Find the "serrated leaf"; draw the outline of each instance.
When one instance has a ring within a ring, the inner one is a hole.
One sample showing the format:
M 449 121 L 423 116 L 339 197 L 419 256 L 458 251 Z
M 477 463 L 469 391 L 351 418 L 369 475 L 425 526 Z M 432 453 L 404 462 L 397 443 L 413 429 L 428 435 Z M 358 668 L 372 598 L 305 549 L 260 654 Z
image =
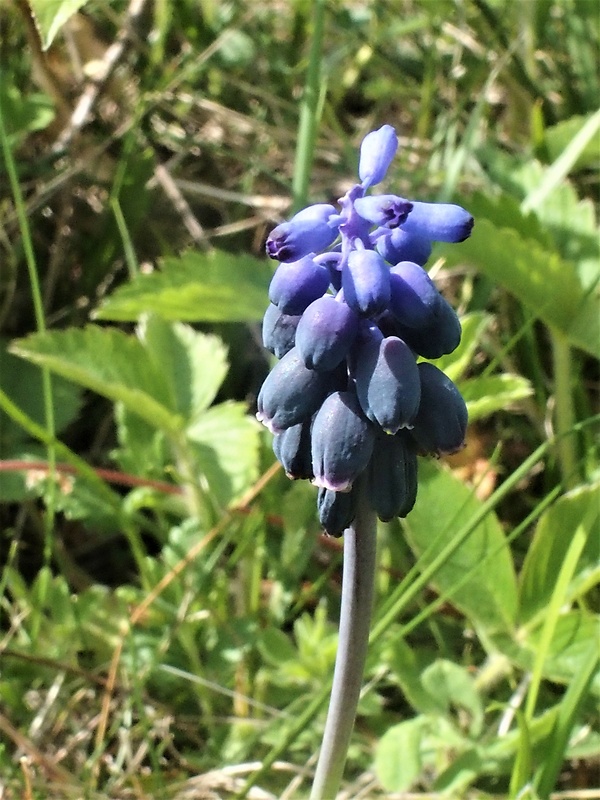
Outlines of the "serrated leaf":
M 475 377 L 459 383 L 459 388 L 467 404 L 470 422 L 483 418 L 497 411 L 509 408 L 532 394 L 532 387 L 528 380 L 520 376 L 508 374 L 483 377 Z
M 36 496 L 35 486 L 45 479 L 45 472 L 38 471 L 16 470 L 0 470 L 0 503 L 21 502 L 26 498 Z M 2 459 L 21 461 L 36 461 L 46 462 L 48 457 L 47 448 L 34 442 L 26 444 L 13 450 L 0 443 L 0 452 Z
M 130 410 L 140 416 L 152 425 L 168 431 L 178 431 L 183 423 L 169 407 L 169 399 L 161 371 L 156 366 L 139 340 L 118 330 L 90 325 L 83 329 L 72 329 L 35 334 L 15 342 L 11 347 L 12 352 L 32 362 L 46 367 L 65 378 L 93 390 L 115 402 L 120 401 Z
M 596 483 L 573 490 L 560 498 L 543 514 L 538 523 L 533 541 L 527 553 L 520 577 L 519 617 L 523 623 L 545 608 L 554 590 L 558 573 L 570 546 L 572 533 L 582 524 L 588 532 L 588 537 L 569 588 L 569 595 L 572 600 L 581 588 L 588 586 L 591 580 L 600 576 L 600 549 L 597 534 L 600 512 L 599 496 L 600 484 Z
M 495 515 L 491 512 L 444 563 L 433 578 L 433 583 L 441 592 L 450 592 L 450 599 L 474 622 L 482 626 L 489 632 L 495 630 L 512 630 L 517 610 L 517 585 L 512 558 L 501 527 Z M 472 491 L 447 470 L 426 461 L 419 464 L 420 481 L 416 505 L 405 521 L 408 542 L 423 567 L 431 563 L 448 543 L 454 532 L 464 525 L 477 511 L 481 504 Z M 490 582 L 490 571 L 493 567 L 494 580 Z
M 547 230 L 542 225 L 538 217 L 533 213 L 523 213 L 518 200 L 509 194 L 503 192 L 496 195 L 487 193 L 477 192 L 463 200 L 463 204 L 475 218 L 477 226 L 480 219 L 486 219 L 493 223 L 497 228 L 509 228 L 516 231 L 523 239 L 536 239 L 542 247 L 552 247 L 552 238 Z
M 219 251 L 208 253 L 189 252 L 178 258 L 165 258 L 160 262 L 161 269 L 148 275 L 139 275 L 134 281 L 119 288 L 105 300 L 95 314 L 98 319 L 118 321 L 135 321 L 144 312 L 152 311 L 169 320 L 216 322 L 253 321 L 261 319 L 268 303 L 268 286 L 273 273 L 267 259 L 258 260 L 248 255 L 234 255 Z
M 204 477 L 220 505 L 224 508 L 245 492 L 258 479 L 260 429 L 256 421 L 247 414 L 244 404 L 235 402 L 225 402 L 211 408 L 199 417 L 187 430 L 199 471 Z
M 28 0 L 32 12 L 32 16 L 38 29 L 44 50 L 48 49 L 61 28 L 73 14 L 86 4 L 87 0 Z
M 116 459 L 122 470 L 131 474 L 159 479 L 164 478 L 164 469 L 169 459 L 169 452 L 164 433 L 136 414 L 129 410 L 121 403 L 115 403 L 115 417 L 119 447 L 111 452 L 111 456 Z
M 156 368 L 162 374 L 169 397 L 169 406 L 190 423 L 194 421 L 213 401 L 228 369 L 226 348 L 217 336 L 195 332 L 190 326 L 179 323 L 172 324 L 155 315 L 148 315 L 143 318 L 138 328 L 138 335 Z
M 556 252 L 544 249 L 536 240 L 522 238 L 514 229 L 498 228 L 487 219 L 478 219 L 474 228 L 472 236 L 453 251 L 449 248 L 443 247 L 444 256 L 450 264 L 470 264 L 512 293 L 538 317 L 550 327 L 560 330 L 572 344 L 600 358 L 600 314 L 587 312 L 588 303 L 599 303 L 597 298 L 586 297 L 575 266 L 561 258 Z M 578 316 L 581 312 L 586 314 L 586 327 L 577 324 Z
M 45 426 L 45 414 L 41 371 L 37 366 L 27 363 L 7 352 L 6 347 L 8 343 L 0 338 L 0 385 L 12 401 L 32 419 L 40 425 Z M 70 383 L 55 377 L 52 381 L 52 394 L 56 431 L 61 432 L 77 415 L 81 405 L 81 391 Z M 0 452 L 5 453 L 10 448 L 29 439 L 28 435 L 0 409 Z

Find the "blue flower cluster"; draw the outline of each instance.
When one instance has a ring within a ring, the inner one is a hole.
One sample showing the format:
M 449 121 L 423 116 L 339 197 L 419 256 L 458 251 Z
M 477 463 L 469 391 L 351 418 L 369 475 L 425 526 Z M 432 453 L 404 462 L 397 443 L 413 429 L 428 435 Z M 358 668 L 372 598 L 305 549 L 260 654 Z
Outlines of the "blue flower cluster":
M 458 317 L 423 269 L 435 241 L 460 242 L 470 235 L 474 218 L 460 206 L 410 201 L 394 195 L 367 195 L 368 189 L 382 181 L 399 146 L 394 128 L 386 125 L 366 135 L 360 147 L 359 180 L 339 201 L 340 210 L 329 204 L 311 205 L 274 229 L 266 242 L 267 255 L 280 262 L 269 288 L 270 303 L 263 320 L 263 345 L 279 359 L 259 392 L 257 418 L 275 434 L 273 448 L 289 477 L 312 480 L 318 487 L 318 511 L 323 530 L 338 537 L 353 522 L 356 508 L 355 480 L 366 470 L 369 501 L 381 520 L 405 516 L 414 505 L 417 489 L 417 454 L 453 453 L 463 445 L 467 422 L 466 404 L 453 382 L 433 364 L 417 358 L 435 359 L 456 349 L 462 332 Z

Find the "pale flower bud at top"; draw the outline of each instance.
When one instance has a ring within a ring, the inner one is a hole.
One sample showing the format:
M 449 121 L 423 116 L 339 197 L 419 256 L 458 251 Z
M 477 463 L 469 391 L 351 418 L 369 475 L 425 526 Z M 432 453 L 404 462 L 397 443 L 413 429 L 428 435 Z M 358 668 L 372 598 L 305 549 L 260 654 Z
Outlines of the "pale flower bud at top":
M 359 164 L 359 174 L 363 187 L 367 188 L 375 185 L 383 179 L 395 155 L 398 145 L 398 139 L 393 127 L 386 124 L 379 129 L 366 135 L 361 144 Z

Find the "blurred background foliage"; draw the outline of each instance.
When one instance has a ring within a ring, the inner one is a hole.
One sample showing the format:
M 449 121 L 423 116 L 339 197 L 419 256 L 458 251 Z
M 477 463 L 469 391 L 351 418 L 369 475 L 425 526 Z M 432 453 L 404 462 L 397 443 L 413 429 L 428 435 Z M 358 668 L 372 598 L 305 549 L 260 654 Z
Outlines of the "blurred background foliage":
M 341 572 L 339 543 L 319 535 L 313 487 L 288 482 L 274 464 L 269 437 L 252 419 L 255 396 L 268 367 L 259 332 L 272 268 L 262 253 L 266 234 L 300 202 L 336 202 L 354 179 L 359 141 L 383 122 L 396 126 L 402 145 L 384 188 L 420 200 L 457 199 L 477 217 L 473 237 L 457 248 L 434 250 L 430 273 L 463 317 L 463 343 L 442 365 L 467 398 L 472 422 L 465 451 L 442 464 L 423 464 L 418 505 L 405 522 L 380 525 L 380 562 L 370 660 L 347 772 L 346 797 L 389 797 L 405 791 L 478 797 L 573 797 L 598 783 L 598 477 L 597 429 L 600 334 L 598 307 L 599 19 L 595 0 L 379 0 L 375 2 L 164 0 L 0 0 L 0 104 L 4 130 L 0 182 L 0 784 L 4 797 L 303 797 L 320 739 L 335 650 Z M 301 108 L 307 103 L 316 138 L 303 162 L 295 152 Z M 309 61 L 318 7 L 325 9 L 322 49 Z M 305 87 L 310 63 L 316 70 L 310 98 Z

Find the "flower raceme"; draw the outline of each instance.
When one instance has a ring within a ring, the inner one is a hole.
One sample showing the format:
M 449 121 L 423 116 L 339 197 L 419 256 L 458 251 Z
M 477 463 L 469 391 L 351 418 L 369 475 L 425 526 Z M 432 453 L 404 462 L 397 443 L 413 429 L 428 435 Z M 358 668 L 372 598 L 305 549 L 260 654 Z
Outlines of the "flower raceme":
M 366 135 L 360 147 L 359 182 L 339 200 L 340 211 L 326 202 L 309 206 L 272 230 L 265 247 L 269 256 L 280 262 L 271 283 L 262 332 L 264 346 L 279 359 L 259 392 L 257 418 L 274 433 L 273 450 L 290 478 L 312 480 L 319 488 L 317 508 L 324 531 L 338 537 L 353 521 L 356 507 L 354 483 L 364 473 L 371 506 L 382 521 L 405 516 L 414 505 L 417 491 L 417 454 L 441 454 L 455 451 L 463 445 L 467 422 L 467 408 L 455 384 L 434 365 L 418 358 L 435 359 L 456 349 L 462 333 L 457 315 L 437 289 L 424 268 L 434 242 L 461 242 L 471 234 L 474 218 L 459 205 L 413 201 L 393 195 L 367 195 L 368 190 L 383 180 L 397 150 L 398 140 L 393 126 L 386 125 Z

